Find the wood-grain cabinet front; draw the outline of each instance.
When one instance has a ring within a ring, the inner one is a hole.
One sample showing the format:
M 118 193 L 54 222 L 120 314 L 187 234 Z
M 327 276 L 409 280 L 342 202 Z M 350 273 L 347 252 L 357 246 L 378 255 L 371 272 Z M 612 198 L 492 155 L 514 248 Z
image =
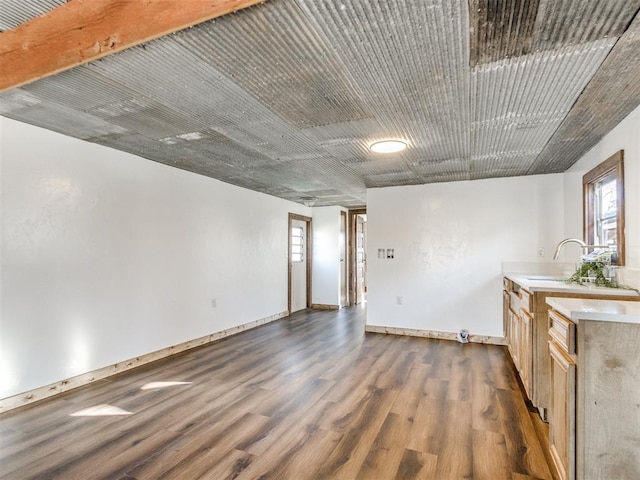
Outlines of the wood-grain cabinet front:
M 549 357 L 551 361 L 549 423 L 549 448 L 558 477 L 562 480 L 640 480 L 640 349 L 640 324 L 619 322 L 587 320 L 578 319 L 576 324 L 555 310 L 549 310 Z
M 549 311 L 550 325 L 549 333 L 552 340 L 549 341 L 549 351 L 551 363 L 551 400 L 548 414 L 549 422 L 549 449 L 558 475 L 561 480 L 575 479 L 575 434 L 576 404 L 575 395 L 576 365 L 575 358 L 569 354 L 566 342 L 555 341 L 562 338 L 554 328 L 554 321 L 559 324 L 560 316 L 554 312 Z M 575 327 L 570 321 L 563 322 L 570 330 Z

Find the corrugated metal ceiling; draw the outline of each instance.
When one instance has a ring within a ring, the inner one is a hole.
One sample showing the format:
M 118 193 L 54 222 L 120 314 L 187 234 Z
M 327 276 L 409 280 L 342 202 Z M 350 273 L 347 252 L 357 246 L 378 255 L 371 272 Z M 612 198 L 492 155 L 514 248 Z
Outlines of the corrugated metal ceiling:
M 360 206 L 366 204 L 366 188 L 557 172 L 565 170 L 640 103 L 640 0 L 550 0 L 493 2 L 488 0 L 402 0 L 368 1 L 273 0 L 0 94 L 0 111 L 2 115 L 141 156 L 148 159 L 298 202 L 304 197 L 317 196 L 319 205 Z M 0 29 L 10 29 L 61 4 L 64 0 L 1 0 Z M 410 148 L 392 156 L 380 156 L 368 151 L 369 144 L 384 138 L 403 138 Z

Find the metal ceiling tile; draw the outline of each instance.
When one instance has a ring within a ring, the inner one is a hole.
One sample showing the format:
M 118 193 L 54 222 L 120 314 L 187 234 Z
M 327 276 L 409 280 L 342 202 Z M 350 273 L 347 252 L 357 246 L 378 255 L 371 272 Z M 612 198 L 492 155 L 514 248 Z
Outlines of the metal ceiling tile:
M 1 0 L 0 11 L 0 31 L 10 30 L 31 19 L 39 16 L 61 5 L 66 4 L 68 0 Z
M 193 54 L 175 41 L 175 34 L 89 64 L 89 68 L 171 109 L 195 120 L 248 147 L 253 148 L 276 160 L 281 156 L 294 153 L 304 154 L 315 150 L 317 145 L 268 109 L 260 102 L 222 73 Z
M 467 181 L 471 180 L 469 172 L 444 172 L 440 173 L 425 175 L 421 176 L 421 183 L 427 184 L 430 183 L 440 183 L 462 181 Z
M 448 159 L 441 161 L 426 161 L 413 163 L 410 169 L 418 175 L 423 176 L 430 176 L 450 173 L 464 175 L 468 174 L 470 166 L 470 162 L 465 159 Z
M 144 158 L 171 165 L 176 158 L 179 152 L 178 147 L 167 145 L 157 141 L 154 141 L 134 132 L 126 134 L 106 134 L 96 135 L 87 139 L 88 141 L 140 156 Z
M 288 164 L 280 164 L 277 166 L 273 167 L 274 171 L 280 179 L 280 185 L 288 188 L 296 192 L 302 192 L 306 194 L 311 191 L 327 189 L 328 185 L 317 176 L 310 175 L 300 170 L 294 170 L 288 167 Z
M 391 158 L 375 158 L 365 162 L 357 162 L 346 164 L 352 169 L 364 175 L 372 175 L 376 174 L 404 172 L 411 173 L 409 169 L 407 160 L 401 156 L 394 156 Z
M 390 137 L 402 138 L 401 134 L 394 134 L 384 129 L 376 119 L 370 118 L 356 121 L 326 125 L 304 130 L 304 134 L 311 138 L 325 151 L 336 158 L 347 164 L 357 161 L 367 161 L 371 159 L 370 143 Z
M 139 110 L 109 118 L 110 123 L 120 126 L 130 131 L 139 133 L 150 139 L 159 140 L 169 137 L 194 132 L 207 128 L 203 124 L 192 118 L 181 114 L 167 107 L 158 105 L 143 108 Z
M 511 2 L 506 1 L 498 2 L 487 0 L 469 0 L 470 28 L 470 66 L 475 66 L 498 61 L 507 58 L 529 54 L 532 50 L 533 37 L 539 0 Z
M 468 119 L 469 115 L 468 17 L 466 3 L 434 0 L 418 1 L 391 0 L 383 2 L 360 0 L 339 3 L 297 0 L 326 44 L 331 45 L 344 64 L 363 100 L 384 129 L 394 136 L 401 134 L 410 144 L 427 145 L 434 158 L 455 158 L 468 155 L 469 149 Z
M 497 163 L 502 156 L 507 164 L 514 151 L 525 151 L 531 161 L 542 150 L 567 114 L 577 98 L 592 77 L 615 43 L 612 38 L 591 43 L 502 60 L 498 62 L 478 66 L 472 70 L 472 152 L 471 159 L 476 160 L 486 157 L 493 157 Z M 504 167 L 497 165 L 499 170 Z
M 127 133 L 126 129 L 122 127 L 108 123 L 101 119 L 90 115 L 83 112 L 54 103 L 50 103 L 43 100 L 39 104 L 32 107 L 5 113 L 4 116 L 33 125 L 77 138 L 86 139 L 100 135 L 123 134 Z
M 479 179 L 526 175 L 530 166 L 538 155 L 538 150 L 533 151 L 519 150 L 521 151 L 502 152 L 504 153 L 473 158 L 470 163 L 470 179 Z
M 222 162 L 236 167 L 242 170 L 247 169 L 266 164 L 270 165 L 275 163 L 273 160 L 257 151 L 249 148 L 230 139 L 213 130 L 204 130 L 200 139 L 188 141 L 180 138 L 175 139 L 176 143 L 182 144 L 184 149 L 201 154 L 211 159 L 211 162 Z
M 328 188 L 330 189 L 313 190 L 309 190 L 304 193 L 310 197 L 317 197 L 315 198 L 321 197 L 326 200 L 327 198 L 331 197 L 335 198 L 340 197 L 345 197 L 340 190 L 334 189 Z
M 174 39 L 195 55 L 225 74 L 284 120 L 298 128 L 310 128 L 321 125 L 346 122 L 369 117 L 369 113 L 348 80 L 342 64 L 329 47 L 324 44 L 295 2 L 278 1 L 243 10 L 241 15 L 228 15 L 177 34 Z
M 364 199 L 365 193 L 365 183 L 361 175 L 337 159 L 331 157 L 327 157 L 320 160 L 308 160 L 296 162 L 296 168 L 304 172 L 307 176 L 320 179 L 327 187 L 338 189 L 347 194 Z
M 370 141 L 375 138 L 381 137 L 385 134 L 388 134 L 374 117 L 360 120 L 336 123 L 305 129 L 304 134 L 323 146 L 328 146 L 352 144 L 359 142 L 365 142 Z
M 570 167 L 594 146 L 612 129 L 640 104 L 640 12 L 624 35 L 618 41 L 615 47 L 588 84 L 567 116 L 529 170 L 528 174 L 552 173 L 564 171 Z
M 597 40 L 621 36 L 630 24 L 640 8 L 639 0 L 546 0 L 539 0 L 538 18 L 536 24 L 534 34 L 535 41 L 533 47 L 537 50 L 548 50 L 567 45 L 573 45 L 590 42 Z
M 419 184 L 423 183 L 422 179 L 410 172 L 404 171 L 396 172 L 375 174 L 365 175 L 366 184 L 368 188 L 379 188 L 392 186 L 411 185 Z
M 328 206 L 339 205 L 350 209 L 361 208 L 366 205 L 366 198 L 358 199 L 344 196 L 335 199 L 335 201 L 326 202 L 322 202 L 316 205 L 321 206 Z
M 88 112 L 92 114 L 98 106 L 111 104 L 120 102 L 136 100 L 143 106 L 150 105 L 149 100 L 102 75 L 93 72 L 84 66 L 79 66 L 73 69 L 61 72 L 50 77 L 22 86 L 21 90 L 28 92 L 49 102 L 57 103 L 74 109 Z
M 481 157 L 492 156 L 497 157 L 503 155 L 508 156 L 509 152 L 518 151 L 540 152 L 554 133 L 562 121 L 562 116 L 557 114 L 556 118 L 544 118 L 544 120 L 537 120 L 533 118 L 524 119 L 512 118 L 509 123 L 503 126 L 487 124 L 472 130 L 472 135 L 474 142 L 474 150 L 470 159 L 474 160 Z
M 136 95 L 128 96 L 123 94 L 118 98 L 87 109 L 86 112 L 106 120 L 119 117 L 152 108 L 157 105 L 156 102 L 151 101 L 140 95 Z
M 343 184 L 332 182 L 331 176 L 318 175 L 313 181 L 305 180 L 299 177 L 299 166 L 294 164 L 289 166 L 295 173 L 291 174 L 283 164 L 265 165 L 256 169 L 256 175 L 247 178 L 239 177 L 229 180 L 229 183 L 240 184 L 248 188 L 296 202 L 301 203 L 304 197 L 323 195 L 318 198 L 317 206 L 337 205 L 359 207 L 366 205 L 366 193 L 364 183 L 358 186 L 348 185 L 349 179 Z M 340 168 L 333 164 L 322 168 L 330 171 L 339 172 Z M 322 190 L 313 189 L 314 182 L 320 182 Z M 334 184 L 336 189 L 327 189 L 325 182 Z M 292 188 L 282 185 L 283 176 Z M 292 183 L 297 179 L 300 183 Z M 308 176 L 310 170 L 305 170 Z M 310 188 L 302 191 L 301 188 Z
M 0 114 L 7 115 L 9 113 L 36 106 L 42 103 L 42 100 L 36 96 L 22 89 L 18 88 L 2 92 L 0 92 Z
M 640 1 L 598 0 L 535 0 L 524 2 L 498 2 L 487 0 L 471 0 L 469 8 L 471 37 L 470 48 L 470 62 L 472 66 L 488 63 L 541 51 L 617 37 L 623 34 L 640 7 Z

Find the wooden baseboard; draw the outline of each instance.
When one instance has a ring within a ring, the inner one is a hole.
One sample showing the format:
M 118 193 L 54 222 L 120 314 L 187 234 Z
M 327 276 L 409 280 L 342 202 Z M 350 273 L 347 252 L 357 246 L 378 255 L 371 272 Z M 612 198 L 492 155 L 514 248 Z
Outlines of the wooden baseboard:
M 409 336 L 457 341 L 457 333 L 453 332 L 446 332 L 426 330 L 412 329 L 392 327 L 387 327 L 367 325 L 365 327 L 365 332 L 388 334 Z M 506 345 L 506 340 L 502 337 L 498 337 L 488 336 L 469 334 L 469 342 L 472 343 L 488 344 L 493 345 Z
M 339 305 L 323 304 L 311 304 L 311 308 L 313 309 L 326 310 L 337 310 L 341 309 Z
M 270 316 L 198 338 L 146 354 L 70 378 L 9 397 L 0 400 L 0 414 L 19 407 L 27 405 L 96 381 L 185 351 L 194 348 L 202 346 L 213 342 L 274 321 L 289 316 L 288 310 Z

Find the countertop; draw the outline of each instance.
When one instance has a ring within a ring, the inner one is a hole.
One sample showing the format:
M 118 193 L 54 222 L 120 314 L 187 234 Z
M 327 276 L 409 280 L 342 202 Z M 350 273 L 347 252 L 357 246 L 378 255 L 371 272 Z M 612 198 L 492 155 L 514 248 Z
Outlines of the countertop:
M 640 324 L 640 302 L 630 301 L 587 299 L 554 297 L 556 298 L 546 298 L 546 303 L 554 309 L 566 317 L 577 323 L 581 320 L 590 320 L 623 323 L 633 323 Z
M 640 296 L 637 291 L 625 289 L 603 287 L 591 285 L 581 285 L 573 283 L 565 283 L 562 279 L 553 280 L 558 277 L 537 274 L 531 275 L 520 273 L 504 273 L 505 277 L 531 292 L 536 292 L 540 291 L 551 292 L 570 293 L 597 296 L 601 295 L 614 296 Z

